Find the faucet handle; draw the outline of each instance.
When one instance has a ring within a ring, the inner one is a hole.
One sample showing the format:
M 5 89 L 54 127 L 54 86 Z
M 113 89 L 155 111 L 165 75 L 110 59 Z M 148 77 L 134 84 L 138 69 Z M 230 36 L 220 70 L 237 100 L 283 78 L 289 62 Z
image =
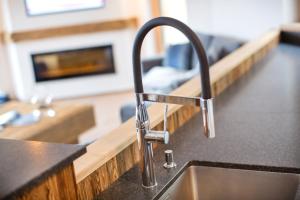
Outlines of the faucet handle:
M 160 142 L 166 144 L 170 143 L 169 142 L 169 132 L 167 131 L 158 131 L 150 130 L 145 134 L 145 138 L 147 142 Z
M 167 130 L 167 118 L 168 106 L 166 103 L 164 110 L 164 124 L 163 131 L 159 131 L 149 130 L 145 135 L 145 139 L 149 142 L 161 142 L 165 144 L 168 144 L 169 142 L 169 132 Z

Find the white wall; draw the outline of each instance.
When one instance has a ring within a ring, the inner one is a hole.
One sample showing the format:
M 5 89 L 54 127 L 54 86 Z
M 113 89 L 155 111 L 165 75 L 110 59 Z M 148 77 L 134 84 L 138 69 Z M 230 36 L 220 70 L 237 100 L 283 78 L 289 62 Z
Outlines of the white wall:
M 151 5 L 151 1 L 147 0 L 136 0 L 134 11 L 131 11 L 137 14 L 136 15 L 137 17 L 138 15 L 140 27 L 141 26 L 149 20 L 151 20 L 150 19 L 152 15 Z M 154 37 L 153 31 L 150 31 L 147 35 L 143 43 L 142 52 L 142 56 L 145 57 L 150 57 L 157 56 L 157 54 L 154 41 L 155 35 Z M 130 0 L 132 1 L 134 0 Z
M 102 93 L 107 93 L 126 90 L 133 88 L 132 70 L 131 63 L 131 44 L 133 40 L 133 33 L 132 29 L 127 29 L 125 30 L 103 32 L 55 38 L 51 38 L 40 40 L 30 41 L 19 43 L 15 45 L 10 45 L 11 51 L 13 51 L 11 60 L 15 61 L 12 65 L 14 72 L 14 78 L 16 86 L 16 94 L 19 99 L 26 100 L 35 94 L 41 86 L 44 88 L 55 98 L 75 97 L 87 95 L 94 95 Z M 34 53 L 59 51 L 69 49 L 75 49 L 86 48 L 94 46 L 102 46 L 104 45 L 112 45 L 113 47 L 114 63 L 116 72 L 112 74 L 107 74 L 72 78 L 42 82 L 36 83 L 30 55 Z
M 14 91 L 19 99 L 26 100 L 34 93 L 37 87 L 41 86 L 45 86 L 50 93 L 56 98 L 70 97 L 74 96 L 100 94 L 98 93 L 127 90 L 133 86 L 131 70 L 131 50 L 135 32 L 134 28 L 133 29 L 117 30 L 106 32 L 93 33 L 62 37 L 51 38 L 13 43 L 9 43 L 7 46 L 9 56 L 10 66 L 13 76 Z M 112 44 L 113 46 L 116 69 L 116 73 L 112 75 L 104 75 L 84 77 L 53 81 L 42 83 L 35 83 L 30 54 L 37 52 L 42 52 L 71 49 L 72 48 L 83 48 L 85 47 Z M 76 12 L 49 15 L 29 17 L 25 14 L 24 0 L 1 0 L 5 8 L 1 14 L 5 16 L 5 31 L 10 32 L 23 31 L 68 25 L 81 24 L 131 17 L 136 17 L 140 11 L 142 5 L 135 3 L 141 0 L 115 0 L 111 1 L 107 0 L 105 8 Z
M 11 80 L 11 74 L 9 70 L 9 68 L 7 62 L 7 58 L 5 49 L 2 43 L 0 41 L 0 90 L 3 90 L 10 93 L 11 94 L 13 94 L 13 92 Z
M 10 69 L 8 65 L 8 63 L 7 52 L 3 42 L 0 41 L 0 90 L 3 90 L 10 93 L 11 94 L 13 94 L 13 86 L 11 81 L 12 81 Z M 4 30 L 3 26 L 4 26 L 3 18 L 0 14 L 0 32 L 3 32 Z M 2 10 L 1 3 L 0 5 L 0 11 Z
M 3 0 L 7 5 L 10 15 L 11 22 L 8 29 L 12 31 L 18 31 L 39 29 L 44 28 L 61 26 L 87 23 L 103 21 L 128 17 L 131 16 L 135 16 L 135 0 L 131 0 L 132 2 L 127 1 L 129 0 L 107 0 L 104 8 L 95 9 L 89 10 L 84 10 L 76 12 L 70 12 L 54 14 L 39 16 L 27 16 L 25 10 L 24 0 Z
M 123 18 L 134 17 L 139 17 L 141 25 L 151 17 L 150 0 L 107 0 L 104 8 L 74 12 L 49 15 L 28 17 L 26 14 L 24 4 L 24 0 L 0 0 L 0 6 L 4 7 L 0 12 L 1 17 L 5 16 L 5 32 L 12 32 L 32 30 L 53 27 L 59 27 L 67 25 L 82 24 Z M 25 77 L 21 69 L 20 71 L 20 66 L 28 65 L 28 59 L 24 58 L 29 55 L 32 50 L 38 51 L 37 48 L 44 50 L 48 47 L 52 49 L 65 49 L 69 48 L 64 42 L 60 43 L 56 43 L 54 38 L 48 40 L 44 39 L 40 41 L 33 41 L 32 45 L 27 42 L 23 42 L 7 45 L 7 49 L 9 53 L 9 68 L 4 70 L 11 70 L 14 77 L 9 76 L 7 72 L 3 72 L 4 68 L 0 69 L 0 88 L 5 85 L 5 89 L 12 91 L 22 98 L 28 95 L 28 88 L 33 85 L 32 81 L 22 85 L 20 82 Z M 133 29 L 118 36 L 126 46 L 126 48 L 122 48 L 124 53 L 123 58 L 127 57 L 126 61 L 119 66 L 123 66 L 122 70 L 131 66 L 131 49 L 135 32 Z M 143 55 L 147 57 L 155 55 L 155 48 L 153 40 L 153 35 L 149 34 L 146 39 L 143 46 Z M 65 38 L 57 38 L 57 41 L 67 41 L 70 46 L 77 44 L 79 40 L 86 37 L 97 38 L 101 37 L 102 34 L 93 34 L 79 35 L 75 37 L 69 36 Z M 128 88 L 128 82 L 124 83 L 124 77 L 115 80 L 123 80 L 119 83 L 116 82 L 107 88 L 115 88 L 115 84 L 123 84 L 123 86 Z M 88 38 L 86 45 L 103 43 L 103 38 L 93 41 Z M 27 75 L 32 78 L 32 72 L 27 70 Z M 115 51 L 120 52 L 120 47 L 118 47 Z M 21 61 L 18 59 L 24 59 L 26 62 Z M 81 46 L 84 46 L 84 42 L 81 42 Z M 132 70 L 128 69 L 130 75 Z M 2 77 L 5 73 L 5 78 L 1 78 Z M 120 57 L 119 52 L 117 57 Z M 95 37 L 91 35 L 98 35 Z M 0 64 L 2 60 L 0 59 Z
M 160 1 L 161 11 L 162 15 L 165 16 L 171 17 L 179 20 L 184 23 L 187 23 L 187 13 L 186 0 L 176 0 L 175 4 L 173 0 L 162 0 Z M 166 47 L 171 44 L 185 43 L 187 42 L 187 38 L 179 31 L 174 29 L 174 28 L 164 26 L 162 30 L 163 30 L 163 36 L 164 42 Z
M 245 39 L 251 39 L 255 38 L 272 28 L 275 28 L 284 23 L 292 22 L 297 19 L 296 5 L 298 0 L 222 0 L 187 0 L 188 14 L 188 23 L 193 29 L 204 32 L 233 36 Z

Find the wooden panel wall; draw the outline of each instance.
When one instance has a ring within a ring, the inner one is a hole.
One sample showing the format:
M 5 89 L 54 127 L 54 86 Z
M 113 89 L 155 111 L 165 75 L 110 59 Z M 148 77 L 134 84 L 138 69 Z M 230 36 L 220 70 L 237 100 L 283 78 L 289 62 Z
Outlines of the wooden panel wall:
M 70 165 L 65 168 L 61 170 L 57 173 L 56 174 L 51 176 L 45 180 L 37 186 L 20 196 L 15 199 L 22 200 L 41 200 L 45 199 L 50 200 L 60 200 L 58 199 L 67 200 L 75 200 L 77 199 L 76 188 L 75 176 L 74 174 L 73 165 Z
M 107 188 L 125 172 L 138 162 L 139 158 L 139 154 L 135 137 L 135 123 L 133 118 L 116 130 L 111 133 L 107 137 L 92 144 L 87 148 L 87 153 L 74 162 L 77 183 L 78 199 L 92 199 L 97 195 Z M 213 94 L 218 95 L 250 69 L 254 64 L 260 60 L 272 49 L 278 45 L 280 30 L 276 30 L 268 33 L 262 37 L 255 41 L 248 43 L 233 53 L 229 55 L 211 67 L 211 79 Z M 200 110 L 190 106 L 169 105 L 170 112 L 168 118 L 168 130 L 172 133 L 181 126 Z M 200 94 L 200 87 L 196 87 L 199 83 L 199 77 L 196 77 L 191 80 L 173 92 L 172 95 L 195 96 Z M 162 105 L 156 104 L 148 108 L 152 127 L 162 130 L 163 120 Z

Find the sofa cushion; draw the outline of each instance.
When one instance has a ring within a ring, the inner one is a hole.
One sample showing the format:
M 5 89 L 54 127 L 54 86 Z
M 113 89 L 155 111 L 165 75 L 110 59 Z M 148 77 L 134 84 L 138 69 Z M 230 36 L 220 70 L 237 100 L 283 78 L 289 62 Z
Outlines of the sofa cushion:
M 9 97 L 8 94 L 7 94 L 4 92 L 0 90 L 0 104 L 4 103 L 8 101 L 9 101 Z
M 214 36 L 213 41 L 212 39 L 211 47 L 213 47 L 218 50 L 218 60 L 226 56 L 234 51 L 240 47 L 244 42 L 235 38 L 228 37 L 224 36 Z
M 163 65 L 166 66 L 172 67 L 179 70 L 187 70 L 190 68 L 191 62 L 191 53 L 192 49 L 190 44 L 177 44 L 175 45 L 171 45 L 167 48 L 165 57 L 163 61 Z
M 207 52 L 211 44 L 213 37 L 214 36 L 202 33 L 196 32 L 198 33 L 196 33 L 200 40 L 203 46 L 203 47 L 205 50 Z M 193 48 L 192 53 L 192 59 L 191 68 L 193 68 L 197 67 L 199 62 L 198 59 L 198 58 Z
M 158 66 L 153 68 L 143 77 L 143 81 L 144 87 L 147 92 L 158 93 L 168 93 L 172 91 L 178 87 L 183 83 L 191 78 L 198 73 L 198 67 L 193 70 L 179 70 L 172 67 L 167 67 L 169 66 L 160 67 Z
M 207 53 L 208 63 L 210 67 L 212 65 L 222 58 L 223 50 L 223 49 L 222 45 L 214 44 L 213 40 L 211 44 L 211 45 L 206 52 Z
M 123 104 L 120 110 L 120 115 L 121 121 L 122 123 L 126 121 L 135 115 L 136 109 L 135 110 L 136 104 L 135 102 L 132 102 L 128 103 L 124 105 Z
M 196 33 L 200 40 L 202 44 L 204 49 L 207 50 L 209 47 L 212 41 L 213 37 L 213 36 L 208 34 L 196 32 Z
M 235 50 L 240 47 L 243 43 L 242 41 L 234 38 L 222 36 L 211 36 L 209 44 L 205 39 L 205 35 L 201 37 L 202 34 L 198 34 L 200 35 L 199 37 L 202 43 L 207 55 L 209 65 L 212 65 Z M 193 60 L 193 67 L 196 67 L 198 64 L 198 59 L 196 54 L 193 50 L 193 56 L 192 54 Z

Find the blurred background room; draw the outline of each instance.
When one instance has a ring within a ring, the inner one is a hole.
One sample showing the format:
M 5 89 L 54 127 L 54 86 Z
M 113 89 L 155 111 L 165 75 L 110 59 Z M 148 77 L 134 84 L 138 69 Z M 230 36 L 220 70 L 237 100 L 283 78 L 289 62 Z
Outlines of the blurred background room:
M 0 0 L 0 138 L 6 138 L 55 142 L 88 144 L 108 133 L 135 115 L 135 100 L 133 90 L 132 65 L 131 56 L 133 41 L 138 29 L 147 21 L 158 16 L 167 16 L 175 18 L 189 25 L 197 34 L 201 40 L 207 53 L 209 64 L 212 65 L 237 49 L 248 41 L 253 40 L 269 30 L 288 23 L 300 22 L 300 0 L 232 0 L 228 1 L 216 0 L 31 0 Z M 146 90 L 156 93 L 169 93 L 199 73 L 193 49 L 182 34 L 166 27 L 156 29 L 147 36 L 142 51 L 144 82 Z

